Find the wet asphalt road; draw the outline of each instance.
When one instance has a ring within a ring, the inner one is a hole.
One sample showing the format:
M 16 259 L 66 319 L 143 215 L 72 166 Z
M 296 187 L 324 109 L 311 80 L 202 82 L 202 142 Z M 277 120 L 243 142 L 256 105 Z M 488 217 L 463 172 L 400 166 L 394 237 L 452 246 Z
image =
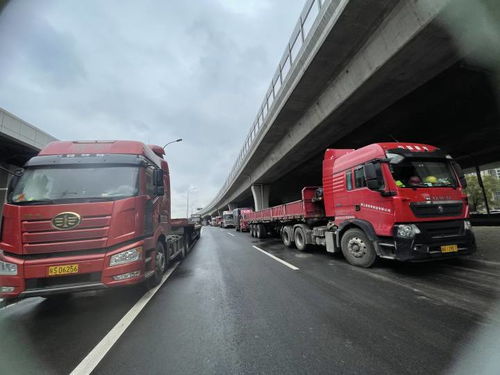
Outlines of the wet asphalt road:
M 199 242 L 95 369 L 96 374 L 351 374 L 444 374 L 462 355 L 462 350 L 472 339 L 478 328 L 487 329 L 500 321 L 492 309 L 500 294 L 499 281 L 500 265 L 464 260 L 419 264 L 403 264 L 386 261 L 369 270 L 351 267 L 342 258 L 317 250 L 307 253 L 284 249 L 277 239 L 255 240 L 245 233 L 206 227 Z M 79 295 L 63 303 L 52 303 L 42 298 L 25 300 L 0 311 L 0 374 L 66 374 L 72 371 L 78 364 L 136 302 L 143 292 L 139 287 Z M 293 270 L 253 248 L 253 244 L 299 268 Z

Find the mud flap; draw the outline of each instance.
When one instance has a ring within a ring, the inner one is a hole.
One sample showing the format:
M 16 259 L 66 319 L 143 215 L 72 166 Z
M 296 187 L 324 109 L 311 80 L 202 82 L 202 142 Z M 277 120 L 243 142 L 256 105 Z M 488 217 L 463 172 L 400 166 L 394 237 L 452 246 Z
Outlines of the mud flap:
M 327 252 L 332 253 L 338 253 L 341 251 L 340 247 L 336 246 L 335 236 L 335 232 L 334 232 L 329 231 L 325 232 L 325 238 L 326 248 Z

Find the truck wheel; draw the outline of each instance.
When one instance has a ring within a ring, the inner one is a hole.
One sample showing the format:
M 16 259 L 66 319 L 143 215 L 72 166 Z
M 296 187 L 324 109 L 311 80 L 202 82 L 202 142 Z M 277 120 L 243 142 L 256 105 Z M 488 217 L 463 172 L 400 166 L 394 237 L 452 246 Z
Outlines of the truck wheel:
M 261 224 L 258 224 L 257 227 L 257 236 L 260 240 L 261 239 L 265 238 L 267 233 L 265 225 Z
M 165 253 L 165 248 L 162 242 L 158 242 L 157 245 L 155 255 L 155 262 L 154 273 L 147 281 L 147 286 L 149 289 L 153 288 L 158 285 L 161 281 L 164 273 L 167 268 L 168 258 L 169 255 Z
M 341 249 L 344 256 L 349 263 L 353 265 L 367 268 L 372 266 L 376 259 L 376 254 L 372 243 L 361 229 L 349 229 L 343 234 L 341 241 Z
M 286 226 L 284 227 L 283 227 L 281 235 L 283 244 L 287 247 L 289 248 L 293 248 L 294 247 L 293 232 L 293 228 L 290 226 Z
M 250 227 L 250 233 L 252 237 L 256 237 L 255 225 L 253 223 Z
M 307 251 L 309 246 L 306 242 L 306 237 L 304 229 L 300 226 L 295 227 L 294 236 L 294 240 L 296 248 L 300 251 Z

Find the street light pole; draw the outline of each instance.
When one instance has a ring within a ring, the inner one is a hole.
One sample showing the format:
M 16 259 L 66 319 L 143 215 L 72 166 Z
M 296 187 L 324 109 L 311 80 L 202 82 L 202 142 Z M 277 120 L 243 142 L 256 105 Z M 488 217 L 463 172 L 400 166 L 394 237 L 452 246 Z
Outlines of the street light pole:
M 196 186 L 191 185 L 187 188 L 187 192 L 186 209 L 186 217 L 189 218 L 189 195 L 191 191 L 196 192 L 197 190 Z
M 178 139 L 177 139 L 173 141 L 166 143 L 163 147 L 163 149 L 165 149 L 167 145 L 178 142 L 180 142 L 184 139 L 180 138 Z

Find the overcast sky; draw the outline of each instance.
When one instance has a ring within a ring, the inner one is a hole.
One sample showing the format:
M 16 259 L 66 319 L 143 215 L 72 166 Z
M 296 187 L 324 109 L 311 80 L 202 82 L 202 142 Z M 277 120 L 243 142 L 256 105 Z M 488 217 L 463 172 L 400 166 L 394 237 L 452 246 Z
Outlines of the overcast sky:
M 305 0 L 151 0 L 147 1 L 101 0 L 16 0 L 10 2 L 0 17 L 0 106 L 60 139 L 132 139 L 161 145 L 176 138 L 184 138 L 183 142 L 167 146 L 167 159 L 170 165 L 173 188 L 173 216 L 186 216 L 186 190 L 192 185 L 191 199 L 193 208 L 208 204 L 223 183 L 240 149 L 259 107 L 304 4 Z

